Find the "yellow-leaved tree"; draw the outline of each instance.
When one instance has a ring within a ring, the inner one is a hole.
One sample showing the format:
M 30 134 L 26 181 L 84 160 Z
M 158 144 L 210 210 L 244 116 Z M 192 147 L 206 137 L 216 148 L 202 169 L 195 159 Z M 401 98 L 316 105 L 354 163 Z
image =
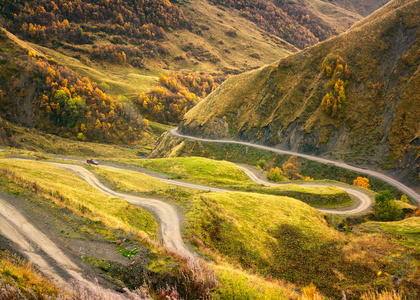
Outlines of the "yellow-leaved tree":
M 356 177 L 358 178 L 354 180 L 353 185 L 355 186 L 359 186 L 364 188 L 369 189 L 369 188 L 371 185 L 369 183 L 369 179 L 365 177 Z
M 324 60 L 322 66 L 323 71 L 326 77 L 331 79 L 325 86 L 325 90 L 326 94 L 322 100 L 321 105 L 322 110 L 327 114 L 333 117 L 337 116 L 342 106 L 346 101 L 346 87 L 348 83 L 348 79 L 350 78 L 350 71 L 347 65 L 344 60 L 339 55 L 329 54 Z

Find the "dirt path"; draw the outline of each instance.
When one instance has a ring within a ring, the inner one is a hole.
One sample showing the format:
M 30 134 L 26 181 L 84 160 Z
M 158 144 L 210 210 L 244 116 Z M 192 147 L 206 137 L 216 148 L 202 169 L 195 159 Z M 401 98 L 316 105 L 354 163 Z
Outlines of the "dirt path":
M 175 208 L 171 205 L 163 201 L 155 199 L 142 197 L 116 192 L 103 185 L 94 175 L 82 166 L 69 164 L 55 163 L 51 163 L 57 166 L 72 172 L 83 178 L 86 182 L 90 184 L 106 195 L 123 199 L 130 203 L 143 207 L 153 212 L 159 220 L 162 239 L 165 246 L 170 249 L 178 251 L 185 255 L 191 255 L 191 253 L 185 245 L 181 236 L 181 224 L 179 216 Z
M 13 242 L 19 246 L 21 252 L 35 265 L 45 274 L 50 277 L 55 284 L 64 288 L 69 291 L 73 291 L 73 284 L 69 282 L 72 279 L 82 283 L 87 287 L 92 286 L 92 282 L 85 279 L 82 274 L 83 272 L 60 248 L 39 229 L 29 222 L 28 218 L 5 200 L 0 197 L 0 234 Z M 102 292 L 111 293 L 103 289 Z
M 303 184 L 299 183 L 300 186 L 309 187 L 322 187 L 333 186 L 338 187 L 357 199 L 358 203 L 356 207 L 350 209 L 336 210 L 315 208 L 322 212 L 333 214 L 345 215 L 362 213 L 367 210 L 372 206 L 373 202 L 371 198 L 366 194 L 358 190 L 350 188 L 339 186 L 332 184 L 325 185 L 323 184 L 315 184 L 305 183 Z M 254 182 L 266 186 L 278 186 L 283 184 L 278 184 L 267 181 L 259 177 L 257 171 L 249 167 L 241 165 L 236 165 Z
M 377 178 L 397 188 L 404 193 L 410 197 L 420 205 L 420 195 L 412 189 L 392 178 L 388 176 L 375 171 L 365 169 L 348 165 L 344 163 L 309 155 L 299 153 L 290 151 L 282 150 L 272 147 L 265 146 L 246 142 L 231 140 L 217 140 L 207 139 L 184 135 L 177 132 L 178 127 L 169 131 L 172 135 L 177 137 L 186 138 L 190 140 L 195 140 L 204 142 L 219 143 L 228 143 L 239 144 L 263 150 L 277 153 L 282 154 L 303 157 L 303 158 L 322 163 L 336 166 L 342 168 L 369 175 Z

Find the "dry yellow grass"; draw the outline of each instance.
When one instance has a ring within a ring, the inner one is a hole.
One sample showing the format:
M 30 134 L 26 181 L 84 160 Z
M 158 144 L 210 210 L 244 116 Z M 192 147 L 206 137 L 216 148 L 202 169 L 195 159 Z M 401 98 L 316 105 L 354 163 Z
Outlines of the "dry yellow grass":
M 387 291 L 377 292 L 369 291 L 363 294 L 361 297 L 362 300 L 401 300 L 405 298 L 399 293 L 394 290 L 390 290 L 392 291 Z

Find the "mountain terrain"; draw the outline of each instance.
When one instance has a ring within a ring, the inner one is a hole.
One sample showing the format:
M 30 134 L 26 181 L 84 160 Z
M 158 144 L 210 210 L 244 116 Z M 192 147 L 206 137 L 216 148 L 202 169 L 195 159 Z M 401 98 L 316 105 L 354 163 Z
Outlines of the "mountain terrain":
M 168 131 L 182 120 L 181 130 L 193 135 L 242 139 L 354 161 L 368 166 L 370 155 L 381 162 L 382 156 L 369 132 L 376 138 L 391 122 L 387 135 L 401 138 L 380 145 L 382 151 L 391 150 L 382 167 L 409 173 L 415 167 L 407 157 L 418 155 L 417 140 L 404 144 L 416 127 L 418 72 L 418 33 L 418 0 L 395 1 L 364 19 L 385 1 L 256 0 L 142 0 L 32 1 L 0 0 L 0 95 L 0 299 L 264 299 L 273 300 L 342 299 L 418 299 L 420 288 L 419 237 L 420 210 L 401 192 L 379 180 L 336 166 L 231 143 L 215 144 L 172 136 Z M 89 157 L 99 161 L 99 165 L 87 163 Z M 353 25 L 348 34 L 333 38 Z M 406 169 L 398 169 L 400 156 Z M 380 106 L 384 92 L 387 100 Z
M 2 0 L 0 10 L 3 17 L 1 23 L 7 31 L 2 38 L 2 73 L 6 75 L 1 80 L 3 111 L 1 115 L 5 120 L 74 139 L 118 143 L 133 143 L 150 135 L 145 132 L 157 133 L 154 124 L 142 123 L 142 117 L 162 123 L 178 123 L 185 113 L 216 88 L 227 76 L 259 67 L 336 35 L 363 17 L 357 13 L 330 2 L 292 1 L 183 1 L 171 2 L 162 0 L 137 2 L 121 1 L 16 1 Z M 97 110 L 91 103 L 103 104 L 100 100 L 89 100 L 90 95 L 65 91 L 75 87 L 75 79 L 78 75 L 80 83 L 89 80 L 95 97 L 109 97 L 101 109 Z M 115 120 L 107 116 L 111 111 L 129 120 L 130 137 L 117 138 L 118 126 L 114 126 Z M 67 104 L 54 98 L 63 89 L 71 103 L 71 114 Z M 32 68 L 36 64 L 44 64 L 44 74 L 40 71 L 26 72 Z M 66 68 L 55 77 L 46 73 L 49 68 L 57 75 L 56 68 Z M 21 70 L 25 73 L 25 78 L 7 75 Z M 114 103 L 125 107 L 118 112 L 114 107 Z M 29 50 L 37 55 L 28 61 Z M 65 118 L 73 120 L 70 125 Z M 57 84 L 56 88 L 47 86 Z M 97 94 L 96 87 L 102 95 Z
M 185 115 L 179 130 L 187 134 L 212 138 L 239 139 L 317 155 L 324 155 L 362 165 L 370 165 L 393 173 L 412 185 L 419 187 L 420 156 L 419 81 L 419 55 L 420 39 L 418 34 L 420 6 L 420 1 L 393 1 L 356 24 L 346 33 L 256 70 L 232 77 Z

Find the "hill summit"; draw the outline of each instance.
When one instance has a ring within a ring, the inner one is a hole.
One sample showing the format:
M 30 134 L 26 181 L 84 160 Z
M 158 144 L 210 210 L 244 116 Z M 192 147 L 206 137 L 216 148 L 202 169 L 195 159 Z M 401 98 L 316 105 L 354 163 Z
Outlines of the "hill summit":
M 420 52 L 419 18 L 420 0 L 394 0 L 355 25 L 345 33 L 267 66 L 230 78 L 186 115 L 180 125 L 180 131 L 186 134 L 211 138 L 239 139 L 317 155 L 323 155 L 361 165 L 368 165 L 396 172 L 399 177 L 415 186 L 419 187 L 420 155 L 420 74 L 419 70 Z

